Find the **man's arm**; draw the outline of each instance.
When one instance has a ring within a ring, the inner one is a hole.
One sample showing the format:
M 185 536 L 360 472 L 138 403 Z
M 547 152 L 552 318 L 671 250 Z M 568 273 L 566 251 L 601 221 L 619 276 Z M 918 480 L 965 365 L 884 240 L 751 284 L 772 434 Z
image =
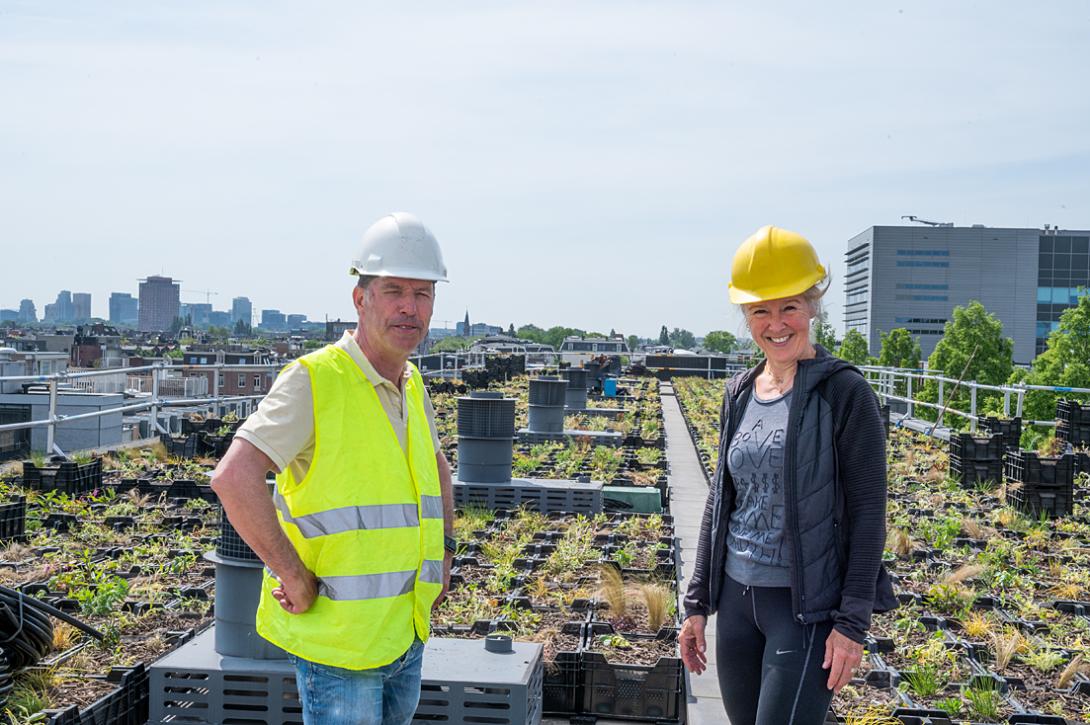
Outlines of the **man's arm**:
M 252 444 L 242 438 L 235 438 L 229 449 L 212 474 L 211 485 L 220 500 L 229 521 L 243 539 L 279 579 L 282 585 L 273 593 L 284 609 L 295 614 L 307 611 L 317 595 L 317 581 L 313 573 L 307 570 L 291 543 L 280 527 L 266 482 L 266 473 L 276 468 L 270 458 Z

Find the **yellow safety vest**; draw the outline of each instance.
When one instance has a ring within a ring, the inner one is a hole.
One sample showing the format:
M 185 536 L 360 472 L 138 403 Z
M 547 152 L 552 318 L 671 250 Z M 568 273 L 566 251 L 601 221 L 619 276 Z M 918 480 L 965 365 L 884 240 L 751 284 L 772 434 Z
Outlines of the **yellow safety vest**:
M 307 568 L 319 578 L 318 596 L 310 610 L 298 615 L 286 613 L 270 593 L 279 583 L 266 569 L 257 616 L 257 633 L 286 651 L 311 662 L 355 670 L 379 667 L 393 662 L 409 648 L 416 637 L 428 640 L 431 607 L 441 590 L 443 571 L 443 508 L 435 453 L 424 406 L 424 383 L 416 367 L 404 383 L 407 407 L 407 448 L 403 450 L 375 390 L 355 361 L 343 349 L 329 345 L 298 360 L 308 368 L 314 402 L 315 454 L 304 480 L 296 482 L 288 467 L 278 475 L 274 499 L 280 524 Z

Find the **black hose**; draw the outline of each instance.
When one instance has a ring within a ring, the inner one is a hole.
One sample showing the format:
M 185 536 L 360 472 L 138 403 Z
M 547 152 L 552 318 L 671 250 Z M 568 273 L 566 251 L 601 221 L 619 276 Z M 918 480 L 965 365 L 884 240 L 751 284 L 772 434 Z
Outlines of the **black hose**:
M 9 598 L 19 597 L 30 605 L 100 640 L 105 638 L 104 634 L 64 612 L 43 601 L 33 597 L 29 597 L 23 593 L 0 585 L 0 601 L 5 601 Z

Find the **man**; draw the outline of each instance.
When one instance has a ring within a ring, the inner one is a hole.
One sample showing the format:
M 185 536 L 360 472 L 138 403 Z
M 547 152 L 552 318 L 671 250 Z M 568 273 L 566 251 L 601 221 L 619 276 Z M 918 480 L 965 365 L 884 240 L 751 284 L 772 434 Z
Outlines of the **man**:
M 407 360 L 428 332 L 437 281 L 447 281 L 441 251 L 433 235 L 412 215 L 396 212 L 377 221 L 364 235 L 361 254 L 349 271 L 360 277 L 351 295 L 359 318 L 356 330 L 286 367 L 256 412 L 242 425 L 211 481 L 233 526 L 267 565 L 257 617 L 258 634 L 287 651 L 294 664 L 306 723 L 326 725 L 357 723 L 409 724 L 419 701 L 422 651 L 429 632 L 430 611 L 446 596 L 453 550 L 453 503 L 449 465 L 439 447 L 433 409 L 418 370 Z M 269 470 L 277 471 L 277 487 L 271 499 L 264 479 Z

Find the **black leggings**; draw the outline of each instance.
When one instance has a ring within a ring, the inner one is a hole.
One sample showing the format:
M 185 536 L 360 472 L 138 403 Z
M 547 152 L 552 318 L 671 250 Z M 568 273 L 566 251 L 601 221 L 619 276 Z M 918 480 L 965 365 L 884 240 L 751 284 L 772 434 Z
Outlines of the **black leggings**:
M 717 617 L 716 662 L 720 689 L 731 725 L 823 725 L 833 694 L 827 687 L 829 671 L 822 668 L 826 641 L 832 628 L 831 622 L 803 625 L 793 620 L 790 588 L 743 586 L 725 574 Z

